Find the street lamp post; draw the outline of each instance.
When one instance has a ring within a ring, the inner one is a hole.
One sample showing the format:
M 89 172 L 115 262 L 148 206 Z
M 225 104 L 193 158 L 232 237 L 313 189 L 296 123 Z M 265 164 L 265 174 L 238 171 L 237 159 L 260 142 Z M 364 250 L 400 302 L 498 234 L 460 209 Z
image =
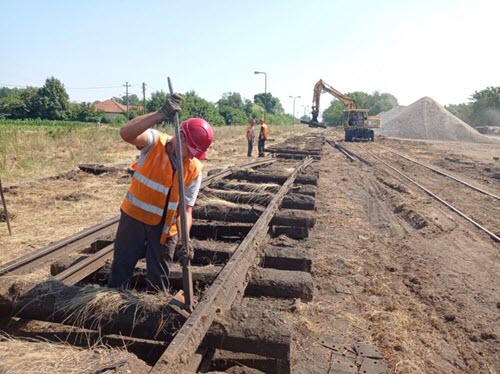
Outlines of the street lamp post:
M 297 98 L 301 98 L 301 96 L 290 96 L 288 97 L 293 98 L 293 116 L 295 119 L 295 101 Z
M 264 74 L 265 76 L 265 100 L 264 117 L 264 122 L 266 121 L 267 103 L 267 74 L 265 72 L 255 71 L 254 70 L 254 74 Z

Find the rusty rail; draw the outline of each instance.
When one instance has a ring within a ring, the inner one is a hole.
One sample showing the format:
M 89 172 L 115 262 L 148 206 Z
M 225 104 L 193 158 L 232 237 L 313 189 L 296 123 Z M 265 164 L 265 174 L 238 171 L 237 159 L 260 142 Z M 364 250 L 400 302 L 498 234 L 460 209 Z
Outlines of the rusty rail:
M 118 225 L 119 215 L 95 225 L 80 232 L 49 245 L 34 252 L 21 257 L 0 266 L 0 277 L 8 274 L 13 275 L 24 273 L 36 267 L 45 262 L 56 259 L 65 254 L 82 250 L 94 242 L 99 239 L 115 233 Z M 202 184 L 203 187 L 215 180 L 229 176 L 235 169 L 248 168 L 274 163 L 276 159 L 268 157 L 265 159 L 232 167 L 210 176 L 203 179 Z
M 242 295 L 248 282 L 247 273 L 250 267 L 254 264 L 258 249 L 262 244 L 267 234 L 267 228 L 273 216 L 278 209 L 285 195 L 291 187 L 300 171 L 312 163 L 312 159 L 308 158 L 291 174 L 275 196 L 259 219 L 231 257 L 229 261 L 219 274 L 216 280 L 200 301 L 189 318 L 184 324 L 150 373 L 157 373 L 176 372 L 188 363 L 208 331 L 216 315 L 230 309 L 238 294 Z
M 374 155 L 371 152 L 367 151 L 366 152 L 379 161 L 418 187 L 435 199 L 440 202 L 478 228 L 489 235 L 494 241 L 500 243 L 500 237 L 499 237 L 459 210 L 446 201 L 429 190 L 418 183 L 408 176 L 397 169 L 380 158 Z

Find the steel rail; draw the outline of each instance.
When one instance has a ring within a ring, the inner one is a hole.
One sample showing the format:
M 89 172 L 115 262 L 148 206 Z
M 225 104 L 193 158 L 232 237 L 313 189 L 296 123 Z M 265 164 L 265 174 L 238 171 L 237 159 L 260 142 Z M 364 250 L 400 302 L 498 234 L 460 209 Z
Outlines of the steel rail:
M 499 237 L 459 210 L 446 201 L 435 194 L 415 181 L 411 178 L 383 160 L 370 152 L 366 151 L 369 154 L 376 159 L 384 164 L 388 167 L 393 170 L 424 191 L 429 195 L 440 202 L 475 226 L 489 235 L 496 242 L 500 243 L 500 237 Z
M 292 186 L 299 172 L 314 161 L 308 157 L 302 164 L 298 166 L 283 185 L 245 238 L 240 244 L 227 263 L 221 271 L 212 285 L 205 293 L 189 318 L 183 325 L 150 373 L 163 373 L 178 372 L 180 368 L 187 364 L 205 336 L 217 314 L 220 314 L 230 309 L 238 295 L 243 295 L 247 282 L 247 272 L 254 263 L 257 256 L 259 247 L 265 243 L 269 223 L 280 205 L 285 195 Z
M 393 153 L 409 161 L 429 169 L 438 174 L 444 176 L 448 177 L 472 189 L 489 196 L 494 198 L 500 201 L 500 196 L 498 196 L 462 180 L 450 174 L 438 169 L 425 164 L 410 158 L 410 157 L 406 156 L 395 151 L 389 149 L 381 145 L 377 145 L 389 152 Z
M 344 146 L 342 146 L 335 141 L 334 141 L 332 145 L 332 142 L 327 140 L 328 143 L 332 146 L 338 149 L 338 150 L 346 152 L 352 156 L 356 157 L 359 160 L 369 166 L 372 166 L 372 164 L 367 160 L 363 158 L 357 154 L 350 150 Z
M 55 276 L 54 279 L 60 281 L 69 286 L 75 284 L 100 268 L 105 264 L 107 260 L 112 258 L 114 249 L 114 244 L 111 244 L 85 259 L 73 266 L 71 266 L 64 271 Z
M 71 252 L 75 252 L 89 246 L 93 242 L 100 238 L 116 232 L 117 227 L 120 216 L 118 215 L 75 234 L 53 243 L 36 251 L 20 257 L 0 266 L 0 277 L 7 275 L 15 275 L 29 270 L 50 259 L 54 259 L 63 254 Z M 231 175 L 235 169 L 248 168 L 274 163 L 277 160 L 268 156 L 265 159 L 231 167 L 227 169 L 203 179 L 201 187 L 205 187 L 213 181 Z
M 33 253 L 30 253 L 5 264 L 0 267 L 0 277 L 7 274 L 14 275 L 30 269 L 34 267 L 48 259 L 55 257 L 62 253 L 83 249 L 97 239 L 106 235 L 110 232 L 116 231 L 119 216 L 117 216 L 95 225 L 80 232 L 51 244 Z
M 336 141 L 333 141 L 333 144 L 332 142 L 327 140 L 326 142 L 331 145 L 331 146 L 335 148 L 346 156 L 351 162 L 355 161 L 355 159 L 353 156 L 343 149 L 339 147 L 337 147 L 337 145 Z

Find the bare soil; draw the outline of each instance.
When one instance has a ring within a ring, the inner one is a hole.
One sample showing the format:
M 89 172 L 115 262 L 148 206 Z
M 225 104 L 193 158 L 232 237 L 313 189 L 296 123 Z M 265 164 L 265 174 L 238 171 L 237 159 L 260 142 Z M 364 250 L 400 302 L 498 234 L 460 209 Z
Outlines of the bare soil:
M 370 167 L 359 162 L 350 162 L 334 148 L 325 143 L 323 158 L 317 165 L 320 175 L 317 203 L 317 224 L 301 246 L 314 254 L 313 274 L 316 290 L 313 302 L 296 304 L 290 316 L 294 324 L 293 373 L 328 373 L 333 352 L 320 343 L 320 339 L 331 338 L 348 345 L 358 341 L 377 345 L 393 373 L 500 373 L 500 245 L 466 221 L 373 158 L 367 151 L 401 167 L 413 177 L 500 235 L 500 202 L 471 190 L 391 154 L 379 145 L 405 154 L 419 161 L 435 165 L 500 196 L 500 181 L 491 177 L 493 172 L 500 172 L 500 145 L 490 144 L 392 140 L 377 137 L 375 143 L 345 144 L 374 164 Z M 125 172 L 95 176 L 78 172 L 71 178 L 45 181 L 16 188 L 7 192 L 9 208 L 16 216 L 12 223 L 14 235 L 8 236 L 6 225 L 0 221 L 1 263 L 5 262 L 118 214 L 118 208 L 129 182 Z M 206 169 L 223 167 L 247 161 L 244 139 L 240 138 L 219 145 Z M 329 130 L 324 132 L 330 139 L 342 137 L 339 133 Z
M 319 165 L 321 174 L 317 202 L 317 224 L 306 246 L 314 252 L 313 273 L 318 290 L 312 303 L 305 304 L 296 318 L 300 331 L 297 335 L 294 372 L 328 372 L 331 352 L 320 344 L 318 337 L 333 338 L 347 345 L 359 340 L 372 343 L 381 349 L 393 373 L 500 373 L 500 263 L 499 244 L 444 206 L 370 156 L 367 151 L 403 168 L 410 175 L 498 234 L 500 219 L 500 202 L 464 187 L 384 151 L 379 144 L 406 154 L 414 159 L 439 166 L 497 195 L 500 191 L 500 182 L 491 177 L 491 169 L 500 169 L 500 163 L 494 160 L 500 153 L 499 146 L 457 143 L 435 143 L 377 139 L 375 143 L 345 145 L 373 163 L 372 167 L 356 162 L 349 162 L 333 148 L 327 150 Z

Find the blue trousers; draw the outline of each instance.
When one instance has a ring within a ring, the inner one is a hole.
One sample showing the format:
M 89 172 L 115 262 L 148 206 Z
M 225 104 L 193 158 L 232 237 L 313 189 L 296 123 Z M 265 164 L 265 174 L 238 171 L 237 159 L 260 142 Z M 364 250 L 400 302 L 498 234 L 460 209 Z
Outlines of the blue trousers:
M 265 156 L 264 150 L 265 146 L 265 139 L 259 139 L 258 143 L 258 147 L 259 157 L 261 157 Z
M 108 286 L 114 288 L 128 288 L 135 266 L 140 259 L 146 258 L 147 270 L 148 289 L 154 291 L 169 290 L 169 285 L 168 277 L 169 275 L 169 264 L 173 263 L 173 258 L 177 241 L 177 235 L 168 239 L 165 246 L 160 243 L 161 234 L 163 229 L 164 219 L 157 226 L 151 226 L 143 223 L 133 218 L 122 212 L 120 218 L 119 224 L 114 245 L 114 256 L 110 276 L 108 280 Z
M 254 141 L 252 140 L 247 140 L 248 144 L 248 149 L 247 156 L 250 157 L 252 156 L 253 147 Z

